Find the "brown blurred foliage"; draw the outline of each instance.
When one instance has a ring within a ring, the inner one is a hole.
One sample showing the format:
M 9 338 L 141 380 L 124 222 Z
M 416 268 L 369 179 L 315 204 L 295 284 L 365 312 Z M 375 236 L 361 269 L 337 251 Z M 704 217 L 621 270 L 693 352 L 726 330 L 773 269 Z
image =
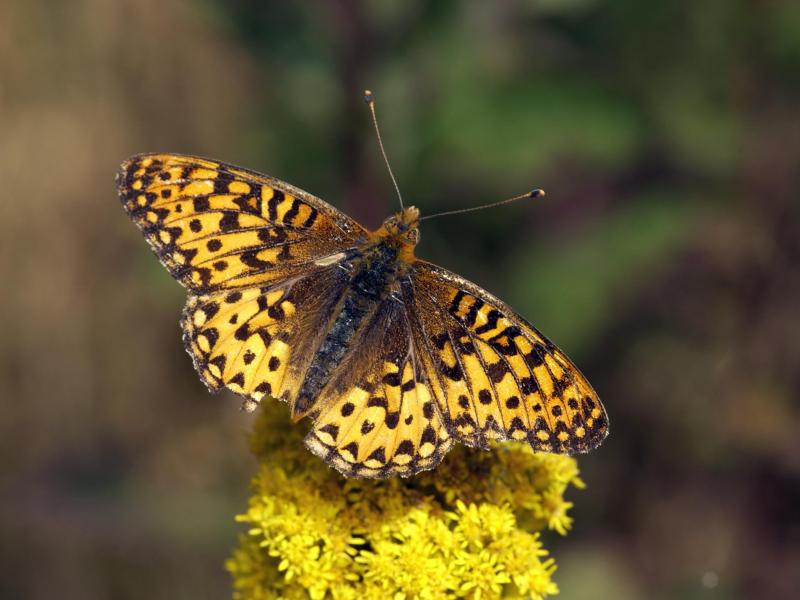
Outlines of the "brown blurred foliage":
M 546 202 L 429 222 L 419 253 L 467 276 L 508 300 L 567 351 L 591 379 L 612 415 L 612 435 L 601 449 L 579 461 L 589 489 L 576 497 L 576 530 L 564 543 L 548 539 L 560 566 L 556 577 L 565 598 L 794 598 L 800 586 L 800 370 L 800 10 L 794 1 L 534 0 L 516 2 L 276 3 L 247 0 L 77 0 L 69 3 L 11 0 L 0 5 L 0 400 L 0 598 L 220 598 L 231 593 L 222 565 L 238 533 L 231 517 L 243 507 L 254 466 L 245 442 L 251 420 L 231 397 L 208 395 L 182 349 L 177 322 L 185 293 L 160 267 L 116 201 L 112 178 L 121 160 L 136 152 L 159 150 L 206 155 L 268 172 L 324 197 L 374 227 L 394 203 L 359 93 L 366 86 L 376 91 L 387 146 L 405 195 L 426 212 L 469 206 L 540 186 L 548 190 Z

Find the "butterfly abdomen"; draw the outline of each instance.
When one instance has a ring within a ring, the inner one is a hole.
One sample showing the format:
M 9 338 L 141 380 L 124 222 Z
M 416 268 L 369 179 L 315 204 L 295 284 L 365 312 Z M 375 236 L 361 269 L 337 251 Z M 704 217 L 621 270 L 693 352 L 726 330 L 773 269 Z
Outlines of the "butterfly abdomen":
M 351 272 L 350 281 L 336 309 L 327 333 L 312 359 L 292 408 L 293 418 L 298 419 L 312 411 L 315 402 L 323 389 L 330 381 L 332 374 L 345 358 L 364 325 L 369 321 L 368 317 L 375 311 L 386 296 L 392 283 L 396 278 L 399 265 L 397 248 L 387 244 L 379 243 L 358 254 L 345 265 Z

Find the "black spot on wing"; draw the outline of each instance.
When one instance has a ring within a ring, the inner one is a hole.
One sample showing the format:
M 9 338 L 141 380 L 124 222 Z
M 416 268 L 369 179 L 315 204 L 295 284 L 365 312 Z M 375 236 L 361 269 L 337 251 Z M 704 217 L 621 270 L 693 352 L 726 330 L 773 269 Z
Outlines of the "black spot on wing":
M 434 405 L 432 401 L 428 401 L 423 404 L 423 416 L 429 420 L 433 417 L 434 413 Z
M 349 453 L 352 457 L 353 461 L 357 460 L 358 450 L 358 444 L 354 441 L 348 444 L 341 449 L 341 451 Z
M 385 423 L 387 427 L 391 430 L 395 429 L 399 422 L 399 412 L 391 412 L 386 415 L 385 419 Z
M 536 343 L 529 353 L 523 355 L 524 359 L 526 363 L 530 368 L 534 368 L 540 366 L 544 363 L 544 355 L 545 349 L 540 343 Z
M 223 355 L 219 355 L 207 361 L 212 365 L 216 366 L 219 370 L 220 373 L 223 373 L 225 368 L 226 362 L 226 357 Z
M 200 335 L 204 335 L 208 340 L 210 348 L 213 348 L 219 338 L 219 331 L 215 328 L 211 327 L 202 331 Z
M 327 424 L 321 427 L 320 426 L 320 431 L 329 435 L 330 435 L 334 442 L 336 441 L 339 431 L 339 427 L 334 424 Z
M 229 172 L 222 170 L 218 170 L 217 175 L 213 181 L 213 185 L 214 193 L 219 194 L 226 194 L 229 192 L 228 187 L 229 183 L 234 180 L 234 176 Z
M 448 333 L 446 331 L 442 333 L 432 336 L 431 339 L 437 349 L 442 350 L 444 349 L 446 345 L 450 340 Z
M 448 309 L 449 313 L 454 315 L 458 312 L 461 302 L 465 295 L 465 291 L 461 290 L 460 289 L 454 297 L 450 306 Z
M 396 387 L 400 386 L 400 373 L 389 373 L 384 376 L 382 380 L 384 384 L 392 387 Z
M 278 220 L 277 208 L 279 204 L 283 201 L 285 196 L 280 190 L 274 189 L 273 191 L 273 195 L 268 202 L 268 210 L 269 220 L 275 222 Z
M 219 226 L 222 232 L 226 232 L 238 229 L 239 227 L 239 213 L 231 211 L 225 211 L 220 221 Z
M 318 212 L 314 207 L 309 206 L 310 210 L 310 213 L 301 227 L 308 228 L 312 227 L 318 216 Z
M 285 317 L 285 312 L 281 305 L 281 301 L 279 301 L 269 307 L 267 311 L 268 315 L 273 319 L 277 321 L 282 321 Z
M 253 390 L 258 393 L 262 393 L 270 395 L 272 394 L 272 390 L 270 382 L 262 382 Z
M 453 366 L 447 365 L 444 361 L 440 361 L 440 371 L 450 379 L 454 381 L 459 381 L 463 379 L 463 373 L 459 363 L 457 361 Z
M 205 315 L 207 320 L 209 320 L 216 315 L 219 310 L 219 304 L 216 302 L 209 302 L 204 305 L 201 309 Z
M 494 383 L 499 383 L 510 370 L 508 365 L 505 360 L 500 360 L 497 362 L 492 364 L 486 365 L 486 372 L 490 379 Z
M 396 455 L 413 455 L 414 453 L 415 447 L 412 441 L 408 440 L 403 440 L 398 446 L 395 452 Z
M 487 322 L 475 329 L 475 334 L 482 334 L 493 330 L 497 327 L 497 323 L 500 317 L 501 317 L 501 313 L 495 309 L 491 309 L 487 317 Z
M 528 395 L 532 394 L 538 391 L 538 385 L 535 379 L 531 377 L 527 377 L 519 380 L 519 386 L 520 390 L 523 394 Z
M 300 201 L 295 198 L 292 202 L 290 209 L 284 214 L 283 221 L 285 223 L 292 225 L 294 220 L 299 213 L 299 209 L 301 205 Z
M 258 258 L 258 250 L 249 250 L 244 252 L 240 256 L 240 261 L 245 265 L 253 269 L 265 269 L 274 266 L 274 263 Z
M 382 397 L 370 397 L 367 403 L 367 407 L 380 407 L 388 410 L 388 403 L 386 399 Z
M 472 304 L 467 314 L 462 321 L 466 325 L 471 328 L 475 324 L 479 310 L 484 306 L 484 302 L 477 298 L 473 297 L 474 302 Z
M 435 444 L 437 439 L 435 430 L 430 425 L 425 428 L 421 437 L 421 442 L 422 444 L 426 443 L 430 443 Z
M 372 452 L 367 458 L 367 460 L 374 460 L 379 462 L 384 465 L 386 462 L 385 448 L 382 446 Z

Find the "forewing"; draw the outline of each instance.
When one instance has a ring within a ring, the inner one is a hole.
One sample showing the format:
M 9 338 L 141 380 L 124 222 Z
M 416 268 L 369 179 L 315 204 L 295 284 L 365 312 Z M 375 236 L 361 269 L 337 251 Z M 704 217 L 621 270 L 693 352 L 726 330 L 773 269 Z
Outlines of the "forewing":
M 412 326 L 419 358 L 447 428 L 455 438 L 471 446 L 486 447 L 489 440 L 515 440 L 528 442 L 534 450 L 569 454 L 586 452 L 598 446 L 608 433 L 608 417 L 593 388 L 572 362 L 534 327 L 504 303 L 476 285 L 444 269 L 423 261 L 416 261 L 403 285 L 403 298 L 412 316 Z
M 336 265 L 314 269 L 306 275 L 291 278 L 269 286 L 215 292 L 198 296 L 190 295 L 182 320 L 185 346 L 204 382 L 213 392 L 224 386 L 252 402 L 259 402 L 266 395 L 288 400 L 295 398 L 307 365 L 347 283 L 346 273 Z
M 118 193 L 125 209 L 170 273 L 191 291 L 206 294 L 221 290 L 266 285 L 304 273 L 317 264 L 335 261 L 343 252 L 355 247 L 367 233 L 358 223 L 318 198 L 274 178 L 220 162 L 195 157 L 169 154 L 146 154 L 135 156 L 125 162 L 117 176 Z
M 399 287 L 396 294 L 383 301 L 357 341 L 348 360 L 343 363 L 318 402 L 321 409 L 305 441 L 308 448 L 346 476 L 382 478 L 397 475 L 408 477 L 420 471 L 435 468 L 452 445 L 452 438 L 444 426 L 429 386 L 418 360 L 407 316 L 399 297 Z

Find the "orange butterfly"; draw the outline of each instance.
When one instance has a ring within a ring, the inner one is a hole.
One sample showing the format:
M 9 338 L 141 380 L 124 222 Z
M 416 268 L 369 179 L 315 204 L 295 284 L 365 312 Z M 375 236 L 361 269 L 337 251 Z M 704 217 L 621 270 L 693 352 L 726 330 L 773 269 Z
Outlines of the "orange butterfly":
M 288 401 L 295 421 L 307 416 L 314 422 L 305 442 L 309 449 L 346 476 L 367 477 L 409 476 L 437 465 L 455 441 L 486 449 L 491 439 L 528 442 L 534 450 L 569 454 L 589 451 L 599 445 L 608 433 L 608 417 L 594 390 L 569 359 L 526 320 L 500 300 L 460 276 L 413 256 L 419 236 L 419 210 L 409 206 L 387 219 L 377 231 L 369 231 L 324 201 L 275 178 L 212 160 L 171 154 L 142 154 L 125 161 L 116 179 L 122 204 L 167 269 L 190 292 L 182 320 L 185 345 L 201 377 L 212 392 L 225 387 L 244 397 L 249 410 L 269 396 Z

